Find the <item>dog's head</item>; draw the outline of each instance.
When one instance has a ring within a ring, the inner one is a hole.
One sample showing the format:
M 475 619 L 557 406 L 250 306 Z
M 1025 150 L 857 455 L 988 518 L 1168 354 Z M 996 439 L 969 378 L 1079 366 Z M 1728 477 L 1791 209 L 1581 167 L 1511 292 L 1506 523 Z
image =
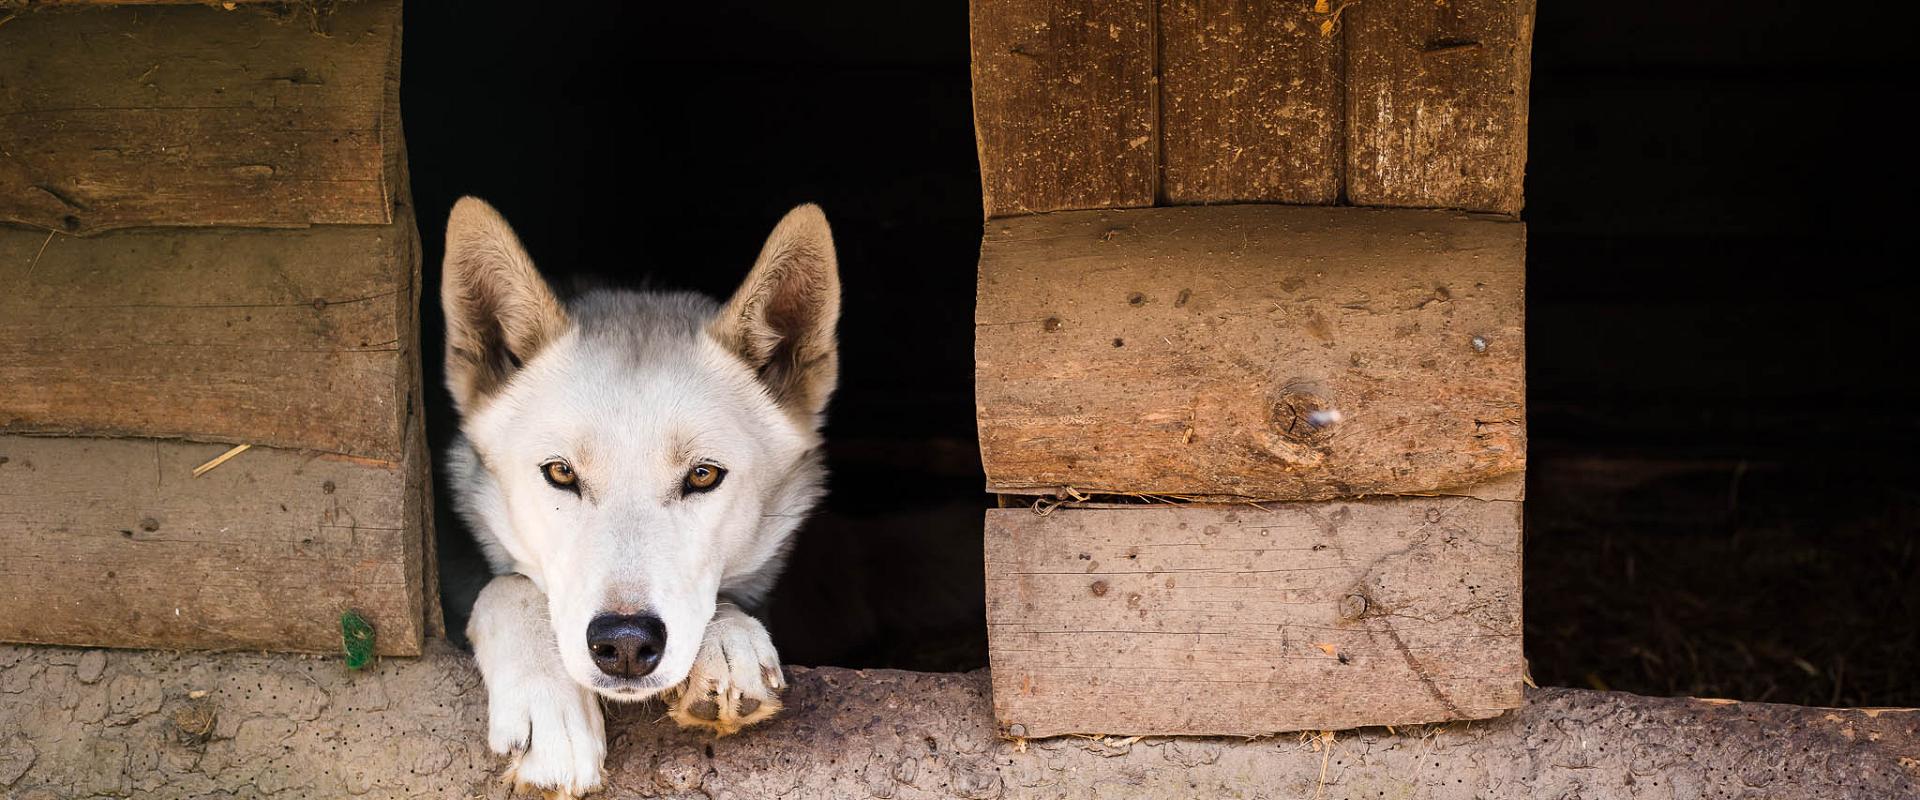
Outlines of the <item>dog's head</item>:
M 637 700 L 685 680 L 722 591 L 764 591 L 793 530 L 820 493 L 818 424 L 837 375 L 838 276 L 830 230 L 817 206 L 793 209 L 775 228 L 741 287 L 723 307 L 691 294 L 599 292 L 562 304 L 498 212 L 475 198 L 457 203 L 448 224 L 442 298 L 447 322 L 447 378 L 485 490 L 465 499 L 469 520 L 479 516 L 515 567 L 543 589 L 561 660 L 575 681 L 613 697 Z

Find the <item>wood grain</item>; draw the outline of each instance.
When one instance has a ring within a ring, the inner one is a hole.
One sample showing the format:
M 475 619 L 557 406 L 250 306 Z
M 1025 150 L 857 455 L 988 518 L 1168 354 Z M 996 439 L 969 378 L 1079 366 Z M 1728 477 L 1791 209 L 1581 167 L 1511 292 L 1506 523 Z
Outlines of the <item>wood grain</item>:
M 388 226 L 333 226 L 306 230 L 126 231 L 85 238 L 0 226 L 0 279 L 10 288 L 0 295 L 0 385 L 0 431 L 169 437 L 321 450 L 391 460 L 400 458 L 404 419 L 419 377 L 411 361 L 417 335 L 414 316 L 417 251 L 410 213 L 400 223 Z
M 21 11 L 33 11 L 59 9 L 64 10 L 84 8 L 119 6 L 199 5 L 227 9 L 231 6 L 258 5 L 294 5 L 288 0 L 0 0 L 0 9 L 15 9 Z M 309 7 L 319 5 L 313 1 L 303 4 Z
M 985 211 L 988 218 L 1065 209 L 1148 206 L 1154 203 L 1158 153 L 1153 0 L 1119 0 L 1090 3 L 1060 3 L 1047 0 L 974 0 L 970 5 L 974 113 Z
M 1370 0 L 1349 5 L 1344 15 L 1346 45 L 1347 195 L 1356 205 L 1442 207 L 1516 214 L 1522 209 L 1534 0 Z
M 378 630 L 378 651 L 387 655 L 418 655 L 422 643 L 424 558 L 419 511 L 426 488 L 425 451 L 417 435 L 403 462 L 325 456 L 255 447 L 195 479 L 190 470 L 226 450 L 225 446 L 149 440 L 0 436 L 0 537 L 8 548 L 0 572 L 0 640 L 94 646 L 339 652 L 339 613 L 352 608 L 368 618 Z
M 1309 3 L 1275 4 L 1243 0 L 1159 0 L 1160 105 L 1162 112 L 1162 204 L 1257 202 L 1331 204 L 1339 200 L 1343 101 L 1341 38 L 1319 33 L 1322 16 L 1310 13 Z
M 400 4 L 397 0 L 341 3 L 316 31 L 303 16 L 288 19 L 195 6 L 124 8 L 106 12 L 28 14 L 0 26 L 0 197 L 0 220 L 74 234 L 134 226 L 203 226 L 294 227 L 325 223 L 379 224 L 391 221 L 399 151 L 398 93 Z
M 996 718 L 1011 730 L 1036 737 L 1071 733 L 1241 735 L 1486 718 L 1522 703 L 1520 504 L 1457 498 L 1386 499 L 1308 504 L 1061 509 L 1044 516 L 1022 508 L 987 511 L 986 567 L 991 670 Z
M 1458 491 L 1524 470 L 1524 228 L 1518 223 L 1450 212 L 1271 206 L 1234 206 L 1062 213 L 989 222 L 980 268 L 976 325 L 976 406 L 988 491 L 1033 494 L 1065 491 L 1293 500 Z

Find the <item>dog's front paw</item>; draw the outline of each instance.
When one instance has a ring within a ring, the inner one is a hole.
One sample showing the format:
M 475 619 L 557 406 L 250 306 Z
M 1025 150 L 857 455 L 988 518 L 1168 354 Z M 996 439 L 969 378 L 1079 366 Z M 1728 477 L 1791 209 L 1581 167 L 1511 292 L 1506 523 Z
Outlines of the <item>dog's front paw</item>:
M 501 781 L 519 791 L 536 788 L 551 800 L 571 800 L 601 787 L 606 747 L 604 721 L 599 697 L 569 678 L 553 650 L 542 597 L 525 578 L 510 576 L 495 579 L 477 600 L 469 633 L 488 692 L 489 749 L 510 759 Z
M 730 604 L 722 604 L 709 624 L 702 645 L 687 680 L 666 695 L 669 715 L 683 727 L 708 729 L 723 737 L 773 716 L 781 707 L 779 695 L 787 686 L 777 653 L 763 624 Z
M 606 750 L 602 709 L 598 697 L 567 680 L 555 681 L 537 678 L 489 691 L 489 746 L 494 753 L 511 758 L 501 781 L 515 787 L 516 791 L 539 790 L 550 800 L 571 800 L 601 787 L 602 766 Z

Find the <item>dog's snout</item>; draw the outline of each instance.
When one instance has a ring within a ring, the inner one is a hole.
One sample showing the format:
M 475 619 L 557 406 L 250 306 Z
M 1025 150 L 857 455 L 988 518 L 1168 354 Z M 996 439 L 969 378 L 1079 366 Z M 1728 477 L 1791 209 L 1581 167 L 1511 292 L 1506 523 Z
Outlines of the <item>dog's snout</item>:
M 658 664 L 666 644 L 666 630 L 663 622 L 656 616 L 602 614 L 591 619 L 587 631 L 587 642 L 594 663 L 606 675 L 623 679 L 639 678 L 650 674 Z

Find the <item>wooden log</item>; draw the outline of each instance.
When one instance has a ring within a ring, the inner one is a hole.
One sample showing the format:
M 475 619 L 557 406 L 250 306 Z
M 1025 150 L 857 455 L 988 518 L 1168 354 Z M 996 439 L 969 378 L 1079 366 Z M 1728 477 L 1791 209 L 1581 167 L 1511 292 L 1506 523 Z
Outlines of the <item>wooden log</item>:
M 1920 714 L 1910 710 L 1825 709 L 1555 689 L 1531 691 L 1526 706 L 1501 718 L 1469 724 L 1357 731 L 1325 737 L 1004 740 L 995 734 L 984 671 L 960 674 L 792 667 L 785 711 L 768 722 L 720 740 L 677 729 L 646 704 L 609 706 L 608 797 L 837 797 L 921 800 L 1124 797 L 1145 800 L 1233 797 L 1472 800 L 1645 797 L 1904 798 L 1920 792 L 1912 762 L 1920 756 Z M 425 659 L 387 660 L 354 674 L 332 659 L 0 647 L 0 792 L 18 800 L 54 800 L 107 796 L 164 799 L 233 795 L 507 798 L 497 776 L 502 762 L 486 753 L 486 696 L 469 655 L 432 642 Z
M 324 223 L 382 224 L 391 221 L 399 152 L 398 88 L 400 3 L 396 0 L 338 4 L 321 32 L 300 21 L 198 6 L 117 9 L 112 12 L 22 15 L 0 28 L 0 154 L 0 221 L 77 234 L 133 226 L 211 225 L 293 227 Z
M 1153 0 L 1126 0 L 1086 4 L 1028 0 L 975 0 L 970 4 L 974 111 L 985 211 L 988 218 L 1065 209 L 1147 206 L 1154 203 L 1158 158 Z
M 1356 205 L 1440 207 L 1518 214 L 1522 209 L 1534 0 L 1371 0 L 1347 5 L 1343 15 L 1346 43 L 1346 189 L 1349 200 Z
M 1236 202 L 1331 204 L 1340 198 L 1343 125 L 1341 38 L 1320 33 L 1322 19 L 1302 3 L 1285 9 L 1247 0 L 1162 0 L 1159 4 L 1162 204 L 1198 204 Z
M 116 6 L 197 5 L 233 10 L 237 6 L 249 5 L 260 6 L 293 6 L 292 0 L 0 0 L 0 10 L 36 11 L 58 9 L 62 10 Z M 309 3 L 308 7 L 315 7 L 318 3 Z
M 378 651 L 388 656 L 420 653 L 426 600 L 421 511 L 427 474 L 423 438 L 416 433 L 403 461 L 379 461 L 254 447 L 196 478 L 192 470 L 226 451 L 225 446 L 149 440 L 0 436 L 0 541 L 7 543 L 0 574 L 0 640 L 121 647 L 278 650 L 339 653 L 341 612 L 354 609 L 376 626 Z
M 983 248 L 976 317 L 976 405 L 988 491 L 1007 493 L 1083 492 L 1299 500 L 1363 495 L 1456 492 L 1522 471 L 1525 461 L 1524 397 L 1523 227 L 1516 223 L 1446 212 L 1241 206 L 1063 213 L 990 222 Z
M 996 718 L 1014 735 L 1049 736 L 1073 733 L 1243 735 L 1487 718 L 1522 702 L 1520 503 L 1455 497 L 1298 504 L 1058 509 L 1044 515 L 1023 508 L 987 511 L 986 557 L 988 626 Z
M 319 450 L 390 460 L 400 459 L 405 419 L 418 382 L 414 359 L 417 250 L 411 215 L 405 214 L 390 226 L 336 226 L 294 231 L 126 231 L 85 238 L 0 226 L 0 277 L 10 288 L 0 295 L 0 385 L 0 431 L 169 437 Z

